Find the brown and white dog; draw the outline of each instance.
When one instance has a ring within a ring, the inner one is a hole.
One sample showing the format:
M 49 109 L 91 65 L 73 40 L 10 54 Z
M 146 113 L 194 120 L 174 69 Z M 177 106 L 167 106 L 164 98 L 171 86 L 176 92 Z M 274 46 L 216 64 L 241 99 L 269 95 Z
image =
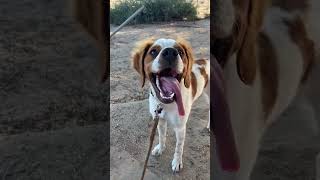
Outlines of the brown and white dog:
M 319 40 L 317 22 L 320 6 L 320 2 L 316 0 L 305 1 L 297 0 L 214 0 L 214 8 L 212 25 L 213 29 L 211 40 L 213 44 L 211 51 L 222 67 L 226 92 L 225 102 L 229 105 L 230 112 L 226 111 L 230 117 L 236 146 L 240 161 L 240 170 L 234 174 L 233 180 L 248 180 L 256 160 L 259 148 L 260 139 L 270 124 L 274 123 L 281 114 L 295 98 L 305 101 L 302 103 L 312 114 L 316 103 L 313 99 L 319 92 L 319 87 L 313 86 L 315 81 L 314 77 L 319 71 L 319 61 L 316 54 Z M 225 180 L 231 177 L 221 169 L 227 169 L 218 162 L 216 157 L 212 159 L 214 168 L 213 179 Z M 218 149 L 227 149 L 219 146 L 229 145 L 221 143 L 217 145 L 218 155 L 224 154 Z M 217 96 L 213 97 L 213 89 L 211 89 L 211 97 L 213 102 Z M 211 110 L 211 117 L 215 114 L 213 106 Z M 215 132 L 217 127 L 212 127 Z M 224 165 L 224 159 L 220 159 Z M 216 123 L 214 118 L 212 124 Z
M 186 129 L 186 125 L 193 103 L 202 93 L 205 88 L 210 86 L 208 85 L 209 73 L 209 61 L 204 59 L 194 60 L 192 49 L 188 42 L 181 39 L 176 40 L 170 39 L 149 39 L 139 43 L 135 50 L 133 52 L 133 66 L 140 75 L 142 84 L 143 87 L 146 81 L 150 82 L 149 110 L 154 118 L 156 109 L 159 104 L 164 108 L 159 115 L 160 118 L 158 126 L 159 144 L 155 146 L 152 152 L 152 155 L 161 155 L 165 148 L 167 125 L 167 120 L 172 126 L 176 135 L 176 144 L 174 156 L 172 162 L 172 170 L 175 172 L 179 171 L 183 166 L 182 159 Z

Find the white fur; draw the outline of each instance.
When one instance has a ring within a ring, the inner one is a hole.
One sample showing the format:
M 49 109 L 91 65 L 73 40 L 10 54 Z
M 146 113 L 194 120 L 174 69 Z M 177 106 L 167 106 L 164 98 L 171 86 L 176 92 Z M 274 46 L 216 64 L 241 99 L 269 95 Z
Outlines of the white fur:
M 175 151 L 172 162 L 172 170 L 177 173 L 183 166 L 182 159 L 186 130 L 186 125 L 192 106 L 193 102 L 202 94 L 204 88 L 205 82 L 204 77 L 200 74 L 198 65 L 194 63 L 192 72 L 193 71 L 197 80 L 197 92 L 194 98 L 192 96 L 192 87 L 186 88 L 184 84 L 184 79 L 181 80 L 180 85 L 182 98 L 185 111 L 185 115 L 180 117 L 177 107 L 176 102 L 169 104 L 164 104 L 159 101 L 155 95 L 155 92 L 152 86 L 150 88 L 154 95 L 155 96 L 149 95 L 149 110 L 153 117 L 155 117 L 155 111 L 158 104 L 162 104 L 163 110 L 159 116 L 160 118 L 158 126 L 159 144 L 155 146 L 152 152 L 152 155 L 161 155 L 165 149 L 165 145 L 167 128 L 167 120 L 173 128 L 175 132 L 176 136 L 176 144 Z M 155 42 L 155 44 L 159 45 L 163 48 L 170 47 L 174 46 L 175 42 L 170 39 L 160 39 Z M 209 61 L 205 66 L 206 71 L 209 77 L 210 72 L 209 65 Z M 158 62 L 154 59 L 155 68 Z M 209 84 L 206 86 L 210 86 Z
M 287 26 L 285 26 L 281 20 L 283 18 L 291 18 L 295 17 L 277 8 L 271 8 L 266 16 L 265 22 L 265 26 L 263 30 L 269 37 L 275 49 L 279 59 L 278 64 L 279 70 L 279 80 L 278 95 L 276 104 L 274 108 L 275 109 L 271 114 L 270 118 L 267 121 L 270 125 L 286 108 L 296 95 L 301 81 L 301 77 L 304 71 L 303 68 L 303 58 L 300 50 L 298 46 L 291 41 L 288 32 Z

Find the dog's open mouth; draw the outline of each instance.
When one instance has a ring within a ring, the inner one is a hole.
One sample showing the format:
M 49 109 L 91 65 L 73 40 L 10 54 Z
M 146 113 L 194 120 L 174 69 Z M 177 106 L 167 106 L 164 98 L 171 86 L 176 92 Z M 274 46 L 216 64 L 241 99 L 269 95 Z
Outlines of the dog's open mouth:
M 160 71 L 160 72 L 151 74 L 151 83 L 158 99 L 163 103 L 167 104 L 172 103 L 175 101 L 177 104 L 178 110 L 180 115 L 183 116 L 185 112 L 184 113 L 184 108 L 181 95 L 180 84 L 179 84 L 181 80 L 182 76 L 181 74 L 177 73 L 177 71 L 173 69 L 169 68 L 165 69 Z

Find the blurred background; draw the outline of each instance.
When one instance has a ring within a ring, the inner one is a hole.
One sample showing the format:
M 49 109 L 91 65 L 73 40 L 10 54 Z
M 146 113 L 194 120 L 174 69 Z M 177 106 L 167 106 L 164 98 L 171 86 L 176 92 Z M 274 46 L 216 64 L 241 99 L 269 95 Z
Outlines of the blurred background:
M 10 1 L 0 0 L 0 7 L 0 143 L 0 178 L 5 180 L 28 179 L 92 179 L 106 178 L 107 170 L 107 150 L 105 145 L 108 131 L 105 122 L 110 115 L 106 113 L 107 105 L 106 99 L 108 91 L 107 84 L 99 84 L 99 53 L 94 43 L 87 34 L 83 32 L 71 17 L 70 2 L 62 0 L 36 0 Z

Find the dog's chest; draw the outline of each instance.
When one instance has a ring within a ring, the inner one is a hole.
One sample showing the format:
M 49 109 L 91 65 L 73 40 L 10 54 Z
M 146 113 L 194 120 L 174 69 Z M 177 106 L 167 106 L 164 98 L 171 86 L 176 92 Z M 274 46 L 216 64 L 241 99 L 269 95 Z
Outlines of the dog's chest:
M 185 110 L 185 116 L 180 116 L 178 110 L 176 102 L 175 102 L 168 104 L 164 104 L 162 103 L 155 97 L 150 93 L 149 98 L 149 111 L 152 115 L 152 117 L 155 117 L 155 111 L 157 107 L 159 104 L 161 105 L 163 109 L 161 113 L 160 112 L 159 117 L 168 121 L 174 127 L 182 126 L 184 124 L 188 117 L 191 109 L 192 104 L 192 100 L 190 96 L 186 95 L 183 96 L 183 102 Z

